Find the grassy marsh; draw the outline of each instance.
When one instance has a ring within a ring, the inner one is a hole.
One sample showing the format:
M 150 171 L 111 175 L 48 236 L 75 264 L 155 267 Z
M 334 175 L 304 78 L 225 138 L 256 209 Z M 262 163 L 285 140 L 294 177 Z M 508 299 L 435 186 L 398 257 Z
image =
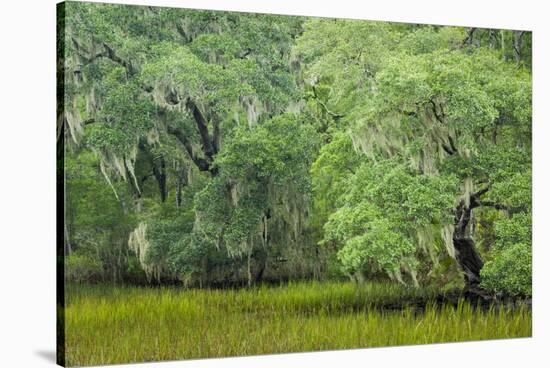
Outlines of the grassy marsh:
M 203 290 L 192 289 L 89 286 L 68 287 L 66 303 L 66 356 L 68 365 L 87 365 L 260 354 L 373 347 L 521 337 L 531 336 L 531 312 L 526 306 L 512 309 L 500 308 L 477 308 L 461 300 L 456 305 L 435 303 L 436 292 L 431 290 L 413 289 L 385 283 L 373 283 L 360 286 L 349 283 L 326 283 L 306 282 L 274 287 L 261 286 L 253 289 Z M 414 305 L 406 305 L 409 301 L 426 303 L 420 312 Z M 403 305 L 400 309 L 387 307 Z

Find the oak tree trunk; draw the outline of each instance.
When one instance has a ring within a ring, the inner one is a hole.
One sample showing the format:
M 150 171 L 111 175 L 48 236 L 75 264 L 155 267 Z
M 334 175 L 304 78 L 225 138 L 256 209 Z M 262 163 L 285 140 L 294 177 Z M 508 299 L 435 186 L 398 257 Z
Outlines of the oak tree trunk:
M 475 246 L 473 239 L 467 238 L 453 237 L 453 243 L 456 254 L 456 259 L 464 275 L 464 278 L 466 289 L 479 286 L 480 281 L 480 271 L 483 266 L 483 262 Z
M 471 224 L 472 206 L 473 202 L 468 204 L 462 201 L 455 211 L 455 224 L 453 238 L 453 244 L 455 252 L 455 258 L 464 275 L 465 287 L 464 291 L 467 296 L 474 295 L 480 295 L 481 291 L 479 286 L 480 282 L 480 272 L 483 266 L 483 262 L 475 246 L 475 242 L 471 236 L 471 230 L 474 224 Z
M 250 287 L 252 286 L 252 272 L 251 267 L 252 249 L 250 249 L 247 255 L 247 286 Z
M 167 196 L 167 189 L 166 168 L 165 160 L 162 156 L 160 159 L 160 165 L 158 165 L 152 160 L 152 165 L 153 173 L 157 181 L 161 200 L 163 204 L 166 200 Z

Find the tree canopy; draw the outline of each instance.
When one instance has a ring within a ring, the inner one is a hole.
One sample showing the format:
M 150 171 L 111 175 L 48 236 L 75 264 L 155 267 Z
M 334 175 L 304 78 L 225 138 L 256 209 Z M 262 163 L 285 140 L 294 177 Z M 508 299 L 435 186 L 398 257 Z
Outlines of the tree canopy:
M 102 279 L 166 282 L 206 285 L 227 282 L 254 282 L 263 279 L 282 280 L 307 277 L 389 278 L 408 285 L 464 283 L 466 290 L 517 295 L 531 294 L 531 36 L 529 32 L 350 20 L 320 19 L 271 15 L 67 2 L 59 18 L 66 30 L 59 37 L 63 92 L 57 134 L 66 144 L 66 248 L 73 268 Z

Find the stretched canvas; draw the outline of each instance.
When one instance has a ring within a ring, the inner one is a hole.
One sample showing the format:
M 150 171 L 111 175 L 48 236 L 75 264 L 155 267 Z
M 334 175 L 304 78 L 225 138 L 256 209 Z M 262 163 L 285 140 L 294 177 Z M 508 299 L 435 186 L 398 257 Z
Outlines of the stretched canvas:
M 58 4 L 58 106 L 57 110 L 58 242 L 58 364 L 80 366 L 497 339 L 531 337 L 531 32 L 527 31 L 219 11 L 77 2 Z

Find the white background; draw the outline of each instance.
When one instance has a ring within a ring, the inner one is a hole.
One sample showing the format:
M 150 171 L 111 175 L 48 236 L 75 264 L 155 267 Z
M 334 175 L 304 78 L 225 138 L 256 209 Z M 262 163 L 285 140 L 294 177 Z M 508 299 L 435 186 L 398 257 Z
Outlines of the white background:
M 0 367 L 42 367 L 54 365 L 55 335 L 55 0 L 23 1 L 25 0 L 2 1 L 0 9 L 0 230 Z M 548 167 L 550 139 L 548 122 L 550 105 L 549 50 L 550 43 L 549 14 L 544 1 L 514 1 L 462 0 L 458 1 L 396 0 L 359 1 L 245 0 L 151 0 L 147 1 L 113 1 L 123 3 L 339 17 L 533 30 L 534 72 L 534 269 L 533 339 L 526 339 L 313 353 L 132 365 L 126 367 L 344 367 L 350 366 L 393 367 L 532 367 L 549 366 L 550 337 L 549 274 L 550 264 L 547 225 L 550 219 Z

